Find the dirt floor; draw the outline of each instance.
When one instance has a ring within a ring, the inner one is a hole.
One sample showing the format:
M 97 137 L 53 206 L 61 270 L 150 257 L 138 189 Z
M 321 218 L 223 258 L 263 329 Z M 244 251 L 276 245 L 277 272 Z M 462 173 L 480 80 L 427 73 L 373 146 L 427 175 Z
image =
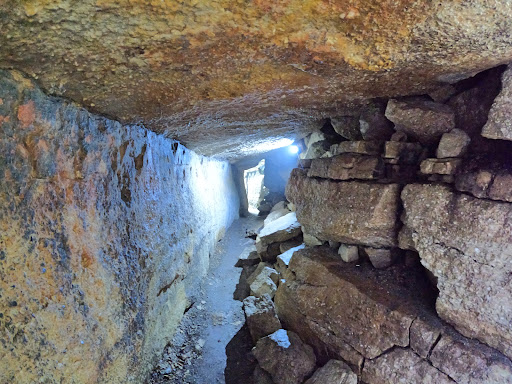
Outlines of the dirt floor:
M 254 240 L 245 236 L 263 226 L 263 218 L 251 215 L 247 218 L 241 218 L 234 222 L 218 245 L 216 250 L 210 261 L 210 269 L 208 274 L 203 280 L 198 298 L 185 314 L 172 342 L 165 350 L 160 361 L 146 384 L 222 384 L 249 383 L 253 365 L 250 358 L 251 341 L 247 331 L 241 302 L 233 299 L 233 294 L 240 277 L 241 269 L 233 267 L 246 246 L 254 245 Z

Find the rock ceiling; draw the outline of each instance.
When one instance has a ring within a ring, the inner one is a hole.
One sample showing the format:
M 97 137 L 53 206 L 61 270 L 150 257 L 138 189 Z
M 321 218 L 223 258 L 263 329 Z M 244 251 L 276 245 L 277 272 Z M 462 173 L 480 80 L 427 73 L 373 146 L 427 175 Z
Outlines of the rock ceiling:
M 478 0 L 458 1 L 380 0 L 97 0 L 0 0 L 0 68 L 17 68 L 37 80 L 48 93 L 72 99 L 94 112 L 113 117 L 127 123 L 142 123 L 151 129 L 179 139 L 203 154 L 231 157 L 248 153 L 269 138 L 292 137 L 317 127 L 321 118 L 351 113 L 367 99 L 425 92 L 445 82 L 455 81 L 487 68 L 512 60 L 512 3 L 508 1 Z

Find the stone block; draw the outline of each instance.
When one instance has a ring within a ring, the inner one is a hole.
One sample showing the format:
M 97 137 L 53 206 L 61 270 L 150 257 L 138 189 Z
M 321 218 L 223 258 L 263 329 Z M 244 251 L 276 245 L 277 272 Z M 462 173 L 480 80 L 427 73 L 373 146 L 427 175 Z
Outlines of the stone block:
M 335 182 L 328 180 L 318 180 L 306 177 L 301 171 L 296 169 L 291 174 L 287 188 L 287 198 L 296 205 L 297 218 L 308 232 L 321 240 L 332 241 L 349 244 L 358 244 L 375 247 L 391 247 L 396 246 L 396 227 L 400 188 L 398 184 L 373 184 L 357 182 Z
M 381 142 L 375 141 L 345 141 L 338 144 L 335 152 L 333 152 L 333 155 L 339 155 L 337 154 L 347 153 L 367 155 L 380 155 L 382 146 Z
M 394 263 L 396 256 L 396 252 L 389 249 L 379 249 L 368 247 L 364 248 L 364 249 L 371 263 L 374 267 L 378 269 L 382 269 L 390 267 Z
M 338 253 L 339 255 L 343 261 L 348 263 L 353 262 L 357 262 L 359 259 L 359 251 L 357 246 L 351 245 L 342 244 L 339 246 Z
M 440 159 L 430 158 L 421 162 L 420 169 L 421 173 L 429 175 L 433 174 L 436 175 L 454 175 L 462 163 L 460 159 Z
M 492 139 L 512 140 L 512 68 L 509 66 L 506 71 L 502 75 L 502 85 L 500 93 L 495 99 L 489 112 L 487 121 L 482 130 L 482 136 Z
M 259 340 L 253 350 L 253 353 L 261 367 L 270 374 L 275 384 L 300 384 L 314 371 L 316 364 L 316 359 L 312 348 L 303 342 L 297 334 L 291 331 L 281 329 Z
M 402 194 L 404 209 L 403 222 L 414 234 L 414 244 L 420 255 L 423 265 L 436 276 L 439 295 L 436 305 L 439 316 L 450 323 L 465 336 L 477 339 L 499 350 L 508 356 L 512 357 L 512 331 L 509 325 L 512 321 L 512 307 L 510 303 L 512 288 L 509 283 L 512 272 L 512 248 L 510 223 L 512 219 L 512 204 L 478 199 L 465 195 L 455 193 L 446 187 L 437 185 L 407 185 Z
M 452 158 L 461 157 L 465 155 L 470 144 L 471 140 L 468 134 L 462 130 L 458 129 L 454 129 L 448 133 L 443 134 L 439 143 L 436 154 L 436 158 Z
M 359 126 L 359 118 L 352 116 L 340 116 L 338 117 L 331 117 L 331 124 L 336 132 L 337 133 L 344 138 L 348 140 L 358 140 L 362 139 L 362 137 Z
M 273 333 L 282 327 L 275 311 L 274 304 L 270 296 L 266 294 L 259 297 L 250 296 L 243 300 L 243 307 L 248 327 L 252 338 L 255 343 L 260 339 Z
M 407 98 L 409 99 L 397 100 L 393 99 L 389 101 L 385 113 L 386 117 L 394 123 L 396 130 L 405 132 L 408 136 L 417 140 L 421 143 L 427 145 L 435 144 L 439 140 L 443 133 L 449 132 L 455 128 L 455 116 L 454 112 L 449 106 L 442 104 L 433 102 L 425 98 Z

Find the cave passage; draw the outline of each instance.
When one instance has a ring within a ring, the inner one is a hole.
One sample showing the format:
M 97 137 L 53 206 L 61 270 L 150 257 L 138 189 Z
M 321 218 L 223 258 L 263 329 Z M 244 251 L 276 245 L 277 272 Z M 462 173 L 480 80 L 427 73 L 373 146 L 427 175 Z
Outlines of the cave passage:
M 0 0 L 0 384 L 512 384 L 512 0 L 381 1 L 281 0 L 267 1 L 199 0 Z

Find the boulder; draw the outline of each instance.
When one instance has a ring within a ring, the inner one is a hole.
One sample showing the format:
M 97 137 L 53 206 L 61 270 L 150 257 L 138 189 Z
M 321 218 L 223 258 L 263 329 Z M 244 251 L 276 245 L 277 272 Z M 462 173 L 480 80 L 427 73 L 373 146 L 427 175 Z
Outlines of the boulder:
M 419 276 L 417 271 L 398 265 L 388 270 L 376 270 L 367 263 L 357 266 L 352 263 L 340 263 L 335 251 L 329 247 L 308 248 L 295 252 L 289 264 L 289 275 L 285 282 L 281 282 L 275 298 L 276 310 L 281 321 L 290 329 L 297 333 L 321 355 L 327 351 L 327 355 L 342 359 L 357 367 L 362 363 L 363 357 L 373 359 L 394 346 L 409 346 L 409 328 L 418 314 L 417 306 L 422 306 L 430 289 L 427 282 Z
M 333 128 L 339 135 L 348 140 L 360 140 L 362 137 L 359 126 L 359 118 L 352 116 L 341 116 L 339 117 L 332 117 L 330 120 Z
M 270 264 L 263 262 L 258 265 L 258 266 L 251 276 L 247 280 L 250 290 L 250 294 L 254 296 L 260 297 L 265 294 L 269 295 L 273 298 L 277 289 L 277 285 L 279 281 L 279 273 L 274 269 L 270 267 Z
M 265 294 L 259 297 L 250 296 L 243 300 L 243 307 L 247 324 L 252 338 L 255 343 L 260 339 L 276 331 L 282 327 L 276 314 L 273 301 L 269 295 Z
M 307 380 L 304 384 L 357 384 L 358 382 L 357 376 L 350 368 L 347 364 L 342 361 L 338 360 L 330 360 L 323 367 L 318 369 L 311 378 Z
M 499 350 L 508 356 L 512 357 L 512 307 L 510 303 L 512 288 L 510 284 L 512 248 L 510 223 L 512 219 L 512 204 L 477 199 L 466 195 L 454 193 L 447 187 L 436 185 L 407 185 L 402 194 L 404 209 L 403 222 L 411 231 L 415 249 L 419 252 L 422 264 L 437 277 L 439 294 L 436 306 L 439 316 L 454 325 L 456 329 L 466 336 L 477 339 Z
M 388 268 L 393 264 L 396 257 L 396 252 L 389 249 L 379 249 L 368 247 L 364 248 L 364 249 L 371 263 L 375 268 L 380 269 Z
M 271 222 L 262 228 L 256 240 L 256 247 L 259 254 L 264 254 L 267 250 L 270 244 L 282 242 L 289 240 L 297 236 L 301 233 L 301 226 L 297 220 L 295 212 L 291 212 Z
M 355 262 L 359 260 L 359 251 L 357 246 L 351 245 L 342 244 L 339 246 L 338 253 L 339 255 L 343 261 L 348 263 L 351 262 Z
M 323 157 L 329 151 L 331 143 L 326 140 L 322 140 L 324 141 L 318 141 L 308 145 L 307 149 L 300 155 L 301 159 L 315 159 Z
M 449 158 L 462 157 L 466 152 L 469 146 L 471 140 L 468 134 L 462 130 L 458 129 L 454 129 L 448 133 L 443 134 L 437 149 L 436 156 L 438 158 Z
M 397 348 L 373 360 L 366 360 L 362 375 L 362 380 L 368 384 L 410 384 L 414 383 L 431 384 L 453 384 L 453 380 L 448 376 L 432 366 L 427 361 L 422 359 L 411 350 L 407 349 Z
M 358 244 L 375 247 L 391 247 L 396 245 L 396 227 L 400 188 L 398 184 L 373 184 L 358 182 L 335 182 L 328 180 L 319 180 L 307 177 L 302 170 L 294 169 L 290 177 L 286 191 L 288 199 L 295 204 L 297 217 L 308 233 L 322 240 L 328 240 L 351 244 Z
M 482 136 L 492 139 L 512 140 L 512 68 L 509 66 L 506 71 L 502 75 L 502 85 L 500 93 L 495 99 L 489 112 L 487 121 L 482 130 Z
M 455 115 L 453 110 L 447 105 L 436 103 L 427 99 L 419 98 L 408 98 L 410 99 L 397 100 L 393 99 L 389 101 L 385 113 L 386 117 L 394 123 L 396 131 L 404 131 L 407 135 L 423 144 L 428 145 L 436 143 L 443 134 L 449 132 L 455 128 Z
M 253 350 L 253 353 L 261 367 L 270 374 L 275 384 L 300 384 L 312 373 L 316 365 L 316 359 L 312 348 L 303 342 L 297 334 L 291 331 L 281 329 L 259 340 Z

